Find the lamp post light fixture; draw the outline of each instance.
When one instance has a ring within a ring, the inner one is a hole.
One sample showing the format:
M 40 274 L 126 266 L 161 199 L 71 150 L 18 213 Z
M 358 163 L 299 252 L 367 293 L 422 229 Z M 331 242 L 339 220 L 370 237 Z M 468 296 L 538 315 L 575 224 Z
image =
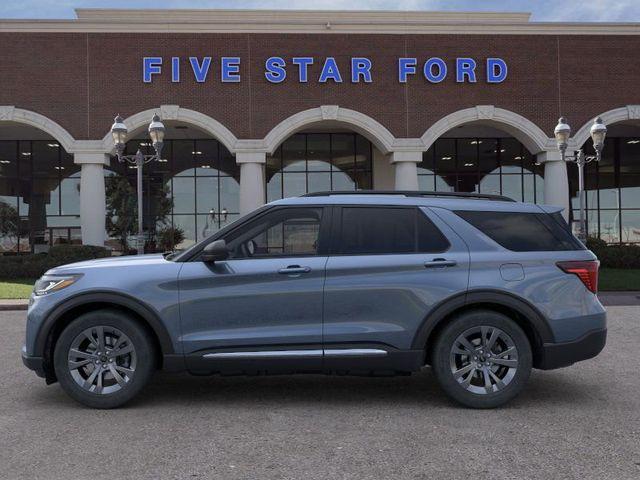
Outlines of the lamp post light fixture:
M 596 155 L 586 155 L 582 149 L 572 154 L 566 154 L 571 133 L 571 129 L 565 118 L 561 116 L 554 130 L 555 139 L 563 161 L 571 161 L 577 164 L 578 170 L 578 191 L 579 197 L 580 213 L 578 237 L 583 243 L 586 242 L 586 193 L 584 189 L 584 169 L 585 165 L 593 161 L 600 162 L 607 129 L 600 117 L 597 117 L 590 129 L 590 133 Z
M 148 132 L 151 139 L 155 154 L 149 155 L 144 155 L 139 148 L 135 155 L 125 155 L 124 153 L 128 130 L 121 116 L 117 115 L 111 128 L 111 132 L 116 151 L 116 155 L 119 162 L 126 162 L 134 165 L 137 170 L 137 196 L 138 218 L 138 233 L 136 241 L 137 254 L 144 254 L 143 215 L 143 188 L 142 175 L 143 165 L 155 160 L 161 161 L 161 154 L 163 146 L 165 133 L 165 127 L 158 115 L 154 114 L 148 128 Z

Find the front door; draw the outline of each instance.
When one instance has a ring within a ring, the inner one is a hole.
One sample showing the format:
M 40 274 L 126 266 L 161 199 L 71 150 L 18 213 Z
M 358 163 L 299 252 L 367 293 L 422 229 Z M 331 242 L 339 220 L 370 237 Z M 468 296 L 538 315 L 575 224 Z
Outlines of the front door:
M 190 370 L 206 371 L 245 370 L 277 370 L 278 365 L 294 365 L 303 370 L 320 369 L 322 362 L 322 298 L 327 256 L 324 252 L 326 215 L 324 207 L 274 207 L 228 233 L 224 238 L 230 251 L 229 259 L 209 264 L 198 260 L 185 263 L 180 274 L 180 309 L 182 325 L 182 342 Z

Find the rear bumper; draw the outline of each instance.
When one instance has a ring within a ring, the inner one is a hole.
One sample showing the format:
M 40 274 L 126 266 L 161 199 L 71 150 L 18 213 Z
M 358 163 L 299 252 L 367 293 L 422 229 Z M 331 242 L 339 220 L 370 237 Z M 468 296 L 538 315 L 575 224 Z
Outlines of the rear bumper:
M 607 328 L 589 332 L 576 340 L 570 342 L 558 343 L 547 343 L 542 346 L 539 359 L 536 363 L 536 367 L 545 370 L 555 369 L 565 367 L 577 362 L 595 357 L 604 349 L 606 342 Z
M 23 346 L 21 354 L 23 363 L 28 369 L 33 370 L 39 377 L 46 378 L 46 373 L 44 367 L 44 361 L 42 357 L 28 356 L 26 352 L 26 347 Z

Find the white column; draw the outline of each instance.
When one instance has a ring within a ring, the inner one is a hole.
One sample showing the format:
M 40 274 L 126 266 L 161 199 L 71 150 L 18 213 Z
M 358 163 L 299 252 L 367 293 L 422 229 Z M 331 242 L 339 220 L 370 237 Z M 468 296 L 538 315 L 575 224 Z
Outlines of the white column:
M 103 166 L 109 164 L 109 156 L 102 153 L 74 153 L 74 163 L 81 165 L 80 197 L 80 210 L 82 241 L 83 245 L 89 245 L 104 246 L 105 236 L 106 199 Z
M 569 187 L 566 162 L 562 161 L 560 152 L 554 151 L 540 152 L 537 156 L 538 163 L 544 164 L 544 203 L 548 205 L 554 205 L 562 207 L 564 209 L 562 213 L 563 217 L 568 221 L 569 215 Z
M 422 151 L 400 151 L 400 152 L 391 152 L 391 162 L 395 168 L 395 190 L 419 190 L 418 181 L 417 164 L 422 161 Z
M 265 190 L 265 180 L 264 171 L 266 160 L 266 154 L 263 152 L 236 152 L 236 161 L 240 166 L 240 214 L 245 215 L 265 204 L 266 197 Z

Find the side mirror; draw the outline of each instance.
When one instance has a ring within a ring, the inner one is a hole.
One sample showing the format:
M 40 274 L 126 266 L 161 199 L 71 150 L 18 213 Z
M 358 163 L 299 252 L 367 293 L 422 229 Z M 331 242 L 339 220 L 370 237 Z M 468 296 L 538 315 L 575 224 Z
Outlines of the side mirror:
M 213 262 L 227 259 L 229 256 L 229 252 L 227 248 L 225 240 L 217 240 L 209 244 L 204 248 L 200 259 L 204 262 Z

